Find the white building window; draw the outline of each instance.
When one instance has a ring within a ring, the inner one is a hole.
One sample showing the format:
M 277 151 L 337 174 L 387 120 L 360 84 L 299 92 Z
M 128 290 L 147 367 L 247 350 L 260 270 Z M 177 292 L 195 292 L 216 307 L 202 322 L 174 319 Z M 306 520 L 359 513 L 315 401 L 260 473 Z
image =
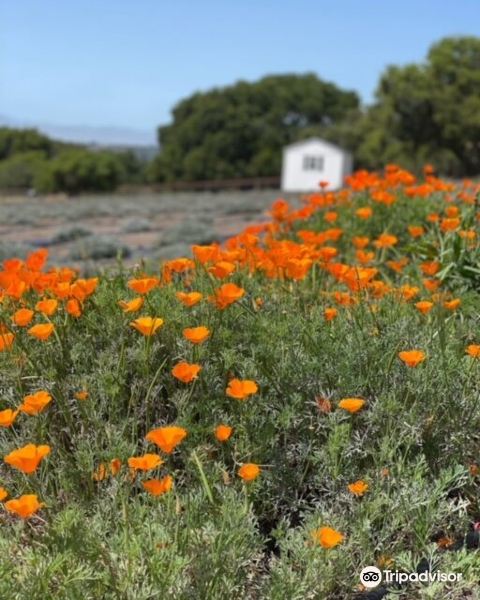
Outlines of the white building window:
M 308 171 L 323 171 L 324 167 L 324 156 L 319 156 L 305 155 L 303 158 L 303 170 Z

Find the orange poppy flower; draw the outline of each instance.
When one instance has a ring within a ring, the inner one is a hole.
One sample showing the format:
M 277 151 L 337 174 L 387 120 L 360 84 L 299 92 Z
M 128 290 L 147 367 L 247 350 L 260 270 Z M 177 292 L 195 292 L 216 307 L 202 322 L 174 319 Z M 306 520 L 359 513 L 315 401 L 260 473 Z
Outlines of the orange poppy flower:
M 327 549 L 331 549 L 341 543 L 344 539 L 344 535 L 338 531 L 332 528 L 328 527 L 322 527 L 312 532 L 312 536 L 315 542 L 319 543 L 323 548 Z
M 184 338 L 194 344 L 200 344 L 209 338 L 210 332 L 208 328 L 204 326 L 198 326 L 200 327 L 189 328 L 183 329 L 183 334 Z
M 8 511 L 13 513 L 24 519 L 26 519 L 30 517 L 38 511 L 45 504 L 38 501 L 38 497 L 34 494 L 29 494 L 27 495 L 23 495 L 16 499 L 11 499 L 5 503 L 5 507 Z
M 417 226 L 411 225 L 409 226 L 408 227 L 408 231 L 410 235 L 414 238 L 416 238 L 420 237 L 425 233 L 425 229 L 421 226 Z
M 441 281 L 437 279 L 423 279 L 422 282 L 423 286 L 431 293 L 432 293 L 437 290 L 440 286 L 441 285 Z
M 26 260 L 26 267 L 33 271 L 40 271 L 45 264 L 48 257 L 48 249 L 44 248 L 39 249 L 29 253 Z
M 82 302 L 95 291 L 99 280 L 95 277 L 96 278 L 84 279 L 79 279 L 72 285 L 70 289 L 70 293 L 78 300 Z
M 180 444 L 187 435 L 187 432 L 184 428 L 176 426 L 166 426 L 149 431 L 145 437 L 145 439 L 157 445 L 164 452 L 168 454 L 172 453 L 176 446 Z
M 52 291 L 57 298 L 65 299 L 66 298 L 70 295 L 71 291 L 71 286 L 69 282 L 61 282 L 52 287 Z
M 444 302 L 443 305 L 447 310 L 449 310 L 453 311 L 460 307 L 461 303 L 461 299 L 457 298 L 458 299 L 453 299 L 449 301 Z
M 81 390 L 77 392 L 75 392 L 74 396 L 77 400 L 82 401 L 86 400 L 88 398 L 89 394 L 89 392 L 85 390 Z
M 423 274 L 429 276 L 434 276 L 440 269 L 440 263 L 436 261 L 424 261 L 420 266 L 420 268 Z
M 258 387 L 255 381 L 249 380 L 240 380 L 235 378 L 230 381 L 226 390 L 226 394 L 230 397 L 240 400 L 244 400 L 249 396 L 254 394 L 258 391 Z
M 423 171 L 426 176 L 429 175 L 433 175 L 435 172 L 435 168 L 433 165 L 429 164 L 425 164 L 423 168 Z
M 202 246 L 202 245 L 192 245 L 192 251 L 195 258 L 197 260 L 202 264 L 206 264 L 208 262 L 213 262 L 218 260 L 220 252 L 220 247 L 216 244 Z
M 203 296 L 200 292 L 177 292 L 176 295 L 177 299 L 183 304 L 188 307 L 192 307 L 202 300 Z
M 137 297 L 129 301 L 125 301 L 121 300 L 118 303 L 119 305 L 125 313 L 134 312 L 138 311 L 143 307 L 144 301 L 144 297 Z
M 120 470 L 122 465 L 122 463 L 120 459 L 119 458 L 115 458 L 110 461 L 109 468 L 112 475 L 112 476 L 116 476 Z
M 439 222 L 440 218 L 440 216 L 436 213 L 432 213 L 428 215 L 427 214 L 426 220 L 431 223 L 435 223 Z
M 215 436 L 218 441 L 223 442 L 227 441 L 231 436 L 233 431 L 233 428 L 227 425 L 221 424 L 215 428 Z
M 193 364 L 182 361 L 174 366 L 172 370 L 172 375 L 177 379 L 185 383 L 189 383 L 198 377 L 198 375 L 202 368 L 199 364 Z
M 427 314 L 433 308 L 434 304 L 433 302 L 427 301 L 420 301 L 416 303 L 415 302 L 415 307 L 423 314 Z
M 328 223 L 333 223 L 337 220 L 338 216 L 338 213 L 335 211 L 327 211 L 324 215 L 324 220 Z
M 70 298 L 67 302 L 65 307 L 68 314 L 73 317 L 78 318 L 81 316 L 82 312 L 80 301 L 75 298 Z
M 440 229 L 445 233 L 454 231 L 459 228 L 461 222 L 460 218 L 443 218 L 440 225 Z
M 338 250 L 334 247 L 324 246 L 317 251 L 318 257 L 321 261 L 329 262 L 338 254 Z M 303 269 L 304 273 L 301 277 L 297 277 L 296 280 L 303 278 L 307 273 L 311 266 L 312 261 L 308 259 L 305 259 L 309 261 L 307 262 L 300 263 L 300 267 Z M 287 268 L 289 266 L 287 262 Z M 289 274 L 287 270 L 287 276 Z
M 469 344 L 466 349 L 466 353 L 470 355 L 473 358 L 480 358 L 480 344 Z
M 159 284 L 159 280 L 156 278 L 143 278 L 141 279 L 135 279 L 129 280 L 127 284 L 129 288 L 140 294 L 146 294 L 148 293 Z
M 36 310 L 47 316 L 52 316 L 56 312 L 58 305 L 58 301 L 54 299 L 45 299 L 38 302 L 35 306 Z
M 48 445 L 43 445 L 37 446 L 33 444 L 28 444 L 21 448 L 14 450 L 4 457 L 4 462 L 21 471 L 24 473 L 29 474 L 33 473 L 37 468 L 42 459 L 49 454 L 51 450 Z
M 398 273 L 400 273 L 404 270 L 405 266 L 409 263 L 409 259 L 407 257 L 403 257 L 403 258 L 396 260 L 391 260 L 386 262 L 387 266 L 391 268 L 393 270 Z
M 7 409 L 0 411 L 0 427 L 10 427 L 14 422 L 17 416 L 19 411 L 17 410 L 15 411 L 11 409 Z
M 233 263 L 226 261 L 219 261 L 213 266 L 208 269 L 209 272 L 219 279 L 223 279 L 229 276 L 235 271 L 236 267 Z
M 379 190 L 372 193 L 372 199 L 377 202 L 388 206 L 396 202 L 396 198 L 393 194 L 383 190 Z
M 31 321 L 34 315 L 34 310 L 23 308 L 18 310 L 13 314 L 12 319 L 15 324 L 20 327 L 24 327 L 28 325 Z
M 0 486 L 0 502 L 3 502 L 4 499 L 8 497 L 8 493 L 6 489 Z
M 403 300 L 408 301 L 415 297 L 419 292 L 420 291 L 418 287 L 405 284 L 406 285 L 402 285 L 399 289 L 399 292 Z
M 42 390 L 30 395 L 24 396 L 23 403 L 19 406 L 19 410 L 23 412 L 32 416 L 38 414 L 43 411 L 46 406 L 52 401 L 52 396 L 46 391 Z
M 384 233 L 377 238 L 373 243 L 377 248 L 388 248 L 393 246 L 397 244 L 398 243 L 398 239 L 395 235 Z
M 287 260 L 285 271 L 285 275 L 290 278 L 294 280 L 299 281 L 305 278 L 309 271 L 312 265 L 312 260 L 308 258 L 299 259 L 295 258 L 291 258 Z
M 346 306 L 350 306 L 356 303 L 356 298 L 347 292 L 336 291 L 332 294 L 335 300 L 339 305 Z
M 42 323 L 33 326 L 27 332 L 30 336 L 34 337 L 39 340 L 44 341 L 48 339 L 53 333 L 55 328 L 53 324 L 49 323 Z
M 190 270 L 195 269 L 195 263 L 191 259 L 183 257 L 179 257 L 168 261 L 164 265 L 164 269 L 167 275 L 167 279 L 171 278 L 171 273 L 183 273 Z
M 412 350 L 408 351 L 403 351 L 398 354 L 399 358 L 409 367 L 413 368 L 418 366 L 422 362 L 425 360 L 426 356 L 424 352 L 420 350 Z
M 479 475 L 480 471 L 480 469 L 478 465 L 474 464 L 470 464 L 469 467 L 469 472 L 472 477 L 475 477 Z
M 460 237 L 469 241 L 474 241 L 477 236 L 477 234 L 475 230 L 471 229 L 467 230 L 461 230 L 459 233 Z
M 143 335 L 148 337 L 154 335 L 157 330 L 162 326 L 164 322 L 163 319 L 156 317 L 157 318 L 147 317 L 141 317 L 130 323 L 130 325 L 139 331 Z
M 13 280 L 10 285 L 6 288 L 6 293 L 7 295 L 17 299 L 20 299 L 24 293 L 27 289 L 26 283 L 17 278 L 17 279 Z
M 345 398 L 339 401 L 339 406 L 340 408 L 352 414 L 357 412 L 361 410 L 365 404 L 365 400 L 358 398 Z
M 173 483 L 173 479 L 171 475 L 168 475 L 159 480 L 157 479 L 147 480 L 142 483 L 144 489 L 154 496 L 159 496 L 164 494 L 168 492 L 172 489 Z
M 212 300 L 220 310 L 222 310 L 239 300 L 245 295 L 245 290 L 233 283 L 226 283 L 221 286 L 215 290 L 214 296 Z
M 106 466 L 102 462 L 92 474 L 92 479 L 95 481 L 99 482 L 104 480 L 107 474 Z
M 155 454 L 147 453 L 142 456 L 130 457 L 128 460 L 128 464 L 131 469 L 138 470 L 146 471 L 151 470 L 163 464 L 163 461 L 159 455 Z
M 238 474 L 245 482 L 249 482 L 254 480 L 260 475 L 261 469 L 257 464 L 253 463 L 245 463 L 238 469 Z
M 13 343 L 15 336 L 13 333 L 7 332 L 0 332 L 0 352 L 6 350 L 10 349 Z
M 326 321 L 331 321 L 336 318 L 338 314 L 338 310 L 332 307 L 328 307 L 324 309 L 324 317 Z
M 369 489 L 369 485 L 367 483 L 362 480 L 358 480 L 355 482 L 347 485 L 349 491 L 354 495 L 360 497 L 364 495 L 367 491 Z
M 357 217 L 364 220 L 368 219 L 372 216 L 373 212 L 372 208 L 368 207 L 361 207 L 357 209 L 355 213 Z
M 459 208 L 456 206 L 452 205 L 445 207 L 445 213 L 447 217 L 452 218 L 458 216 L 459 212 Z
M 356 249 L 363 249 L 369 244 L 370 240 L 370 238 L 365 236 L 355 236 L 352 238 L 352 242 Z

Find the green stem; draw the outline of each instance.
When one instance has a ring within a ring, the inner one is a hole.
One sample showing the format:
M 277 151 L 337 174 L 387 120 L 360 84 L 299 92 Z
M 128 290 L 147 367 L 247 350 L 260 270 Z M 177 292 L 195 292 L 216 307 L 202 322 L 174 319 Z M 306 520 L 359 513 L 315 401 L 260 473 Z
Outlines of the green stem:
M 205 473 L 202 465 L 196 451 L 192 451 L 192 456 L 199 472 L 201 481 L 205 492 L 209 500 L 212 505 L 214 504 L 214 500 L 212 492 Z

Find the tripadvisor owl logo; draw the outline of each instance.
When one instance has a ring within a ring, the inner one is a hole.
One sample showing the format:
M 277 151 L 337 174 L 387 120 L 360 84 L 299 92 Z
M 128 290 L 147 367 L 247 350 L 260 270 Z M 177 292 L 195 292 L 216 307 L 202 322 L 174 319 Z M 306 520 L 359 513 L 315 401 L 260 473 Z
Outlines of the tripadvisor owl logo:
M 381 570 L 374 566 L 368 566 L 363 568 L 360 574 L 360 580 L 365 588 L 375 588 L 381 583 L 382 579 L 382 574 Z

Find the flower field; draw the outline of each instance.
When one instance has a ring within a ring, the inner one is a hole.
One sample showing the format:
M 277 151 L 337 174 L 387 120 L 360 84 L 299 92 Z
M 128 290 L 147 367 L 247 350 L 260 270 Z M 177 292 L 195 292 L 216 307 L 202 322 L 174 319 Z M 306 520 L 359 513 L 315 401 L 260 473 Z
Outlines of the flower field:
M 346 188 L 335 193 L 322 190 L 303 198 L 299 209 L 280 199 L 272 204 L 269 222 L 251 226 L 222 245 L 194 246 L 190 255 L 162 262 L 157 271 L 144 272 L 141 266 L 107 270 L 92 278 L 82 278 L 74 269 L 49 267 L 47 250 L 5 260 L 0 275 L 0 599 L 273 599 L 286 600 L 401 597 L 407 600 L 476 598 L 480 576 L 480 303 L 479 186 L 469 180 L 456 185 L 437 178 L 428 165 L 421 180 L 391 164 L 381 175 L 360 171 L 348 178 Z M 437 571 L 462 573 L 462 581 L 380 587 L 372 592 L 360 587 L 359 572 L 368 564 L 413 573 L 426 564 Z

